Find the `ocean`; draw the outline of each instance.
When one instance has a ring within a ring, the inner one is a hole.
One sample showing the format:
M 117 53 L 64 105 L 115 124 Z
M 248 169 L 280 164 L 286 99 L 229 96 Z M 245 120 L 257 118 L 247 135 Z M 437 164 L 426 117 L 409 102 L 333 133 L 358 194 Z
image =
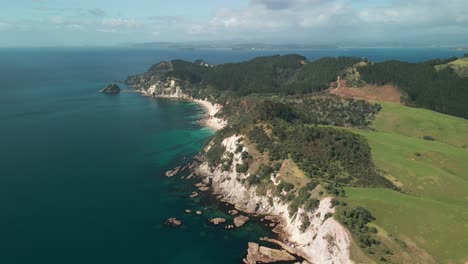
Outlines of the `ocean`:
M 226 216 L 220 205 L 205 195 L 192 200 L 188 195 L 194 190 L 193 183 L 176 177 L 168 178 L 163 175 L 166 170 L 190 160 L 214 132 L 196 123 L 203 111 L 197 104 L 153 99 L 139 95 L 121 83 L 129 75 L 143 72 L 151 65 L 161 60 L 180 59 L 193 60 L 202 59 L 210 63 L 236 62 L 263 55 L 297 53 L 312 59 L 328 56 L 357 56 L 376 61 L 399 59 L 413 62 L 462 55 L 462 52 L 445 49 L 343 49 L 300 51 L 255 51 L 199 50 L 194 51 L 116 48 L 4 48 L 0 52 L 0 264 L 49 263 L 240 263 L 249 242 L 270 234 L 260 221 L 253 220 L 239 230 L 226 230 L 208 224 L 208 217 Z M 119 82 L 124 89 L 119 95 L 107 95 L 96 92 L 112 82 Z M 169 228 L 162 223 L 169 217 L 177 217 L 185 223 L 181 228 Z M 202 216 L 184 214 L 185 209 L 204 211 Z

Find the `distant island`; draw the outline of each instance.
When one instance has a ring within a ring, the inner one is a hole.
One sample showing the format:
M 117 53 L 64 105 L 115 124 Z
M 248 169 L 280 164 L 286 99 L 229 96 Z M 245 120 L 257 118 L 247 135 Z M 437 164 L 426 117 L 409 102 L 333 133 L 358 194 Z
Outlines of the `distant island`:
M 467 259 L 468 233 L 464 225 L 467 221 L 468 159 L 468 103 L 468 79 L 466 58 L 452 58 L 416 63 L 389 61 L 377 63 L 354 57 L 322 58 L 311 62 L 300 54 L 254 58 L 246 62 L 214 65 L 202 60 L 191 62 L 180 60 L 164 61 L 154 65 L 145 73 L 128 77 L 126 83 L 147 96 L 191 101 L 201 104 L 207 111 L 205 122 L 211 121 L 216 132 L 210 141 L 190 163 L 169 172 L 174 177 L 181 169 L 188 169 L 201 180 L 199 187 L 212 192 L 220 200 L 234 205 L 239 211 L 264 217 L 278 235 L 277 239 L 262 238 L 271 248 L 253 243 L 246 245 L 245 263 L 284 261 L 304 261 L 311 263 L 461 263 Z

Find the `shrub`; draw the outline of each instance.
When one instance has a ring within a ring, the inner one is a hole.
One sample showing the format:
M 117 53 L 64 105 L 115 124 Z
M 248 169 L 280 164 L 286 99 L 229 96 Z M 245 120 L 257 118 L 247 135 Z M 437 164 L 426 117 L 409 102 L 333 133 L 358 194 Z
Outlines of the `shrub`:
M 248 165 L 247 163 L 243 163 L 241 164 L 237 164 L 236 167 L 236 171 L 239 173 L 246 173 L 248 170 Z
M 225 147 L 220 143 L 216 143 L 211 146 L 211 147 L 207 152 L 205 155 L 206 158 L 208 162 L 209 166 L 214 167 L 212 166 L 216 166 L 221 163 L 221 160 L 223 155 L 225 151 Z
M 435 141 L 435 139 L 431 136 L 426 136 L 428 135 L 424 136 L 423 135 L 423 139 L 429 141 Z
M 302 223 L 299 229 L 302 233 L 304 233 L 306 229 L 310 226 L 311 223 L 309 218 L 307 214 L 305 213 L 304 212 L 301 216 L 301 221 Z

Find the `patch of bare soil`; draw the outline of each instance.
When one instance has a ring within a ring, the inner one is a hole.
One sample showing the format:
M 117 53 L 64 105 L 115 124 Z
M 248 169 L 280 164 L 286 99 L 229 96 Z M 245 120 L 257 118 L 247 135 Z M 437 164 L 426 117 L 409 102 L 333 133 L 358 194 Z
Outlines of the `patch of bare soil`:
M 329 89 L 329 93 L 335 94 L 342 97 L 351 98 L 357 98 L 367 100 L 387 101 L 390 102 L 400 103 L 401 93 L 398 87 L 391 85 L 378 86 L 370 85 L 366 85 L 362 87 L 356 88 L 351 87 L 347 87 L 345 80 L 339 80 L 339 84 L 333 83 Z M 336 86 L 338 88 L 332 88 Z

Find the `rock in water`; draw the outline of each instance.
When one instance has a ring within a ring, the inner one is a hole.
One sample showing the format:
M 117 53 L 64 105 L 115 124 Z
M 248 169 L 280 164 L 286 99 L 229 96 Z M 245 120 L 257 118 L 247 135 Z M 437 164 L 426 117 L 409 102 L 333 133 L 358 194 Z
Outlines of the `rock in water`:
M 177 227 L 182 225 L 182 221 L 179 220 L 175 218 L 170 218 L 166 220 L 165 224 L 173 227 Z
M 207 186 L 203 187 L 199 187 L 198 189 L 199 191 L 203 191 L 204 192 L 209 190 L 209 187 L 205 187 Z
M 98 92 L 105 93 L 110 93 L 115 94 L 120 92 L 121 91 L 120 87 L 116 84 L 110 84 L 103 89 Z
M 241 215 L 240 215 L 236 217 L 235 217 L 233 221 L 235 226 L 238 227 L 240 227 L 244 225 L 249 219 L 249 217 Z
M 228 213 L 233 216 L 238 214 L 238 211 L 234 209 L 233 210 L 229 210 Z
M 215 225 L 217 225 L 225 222 L 227 220 L 223 218 L 221 218 L 217 217 L 219 218 L 214 218 L 209 221 Z
M 250 242 L 248 244 L 248 254 L 245 260 L 244 258 L 244 263 L 250 264 L 261 263 L 266 263 L 283 262 L 294 261 L 296 258 L 284 250 L 280 250 L 268 248 L 266 247 L 260 246 L 256 243 Z
M 178 173 L 180 172 L 178 171 L 180 171 L 182 167 L 180 166 L 175 167 L 173 170 L 171 170 L 168 171 L 164 174 L 168 177 L 172 177 Z

